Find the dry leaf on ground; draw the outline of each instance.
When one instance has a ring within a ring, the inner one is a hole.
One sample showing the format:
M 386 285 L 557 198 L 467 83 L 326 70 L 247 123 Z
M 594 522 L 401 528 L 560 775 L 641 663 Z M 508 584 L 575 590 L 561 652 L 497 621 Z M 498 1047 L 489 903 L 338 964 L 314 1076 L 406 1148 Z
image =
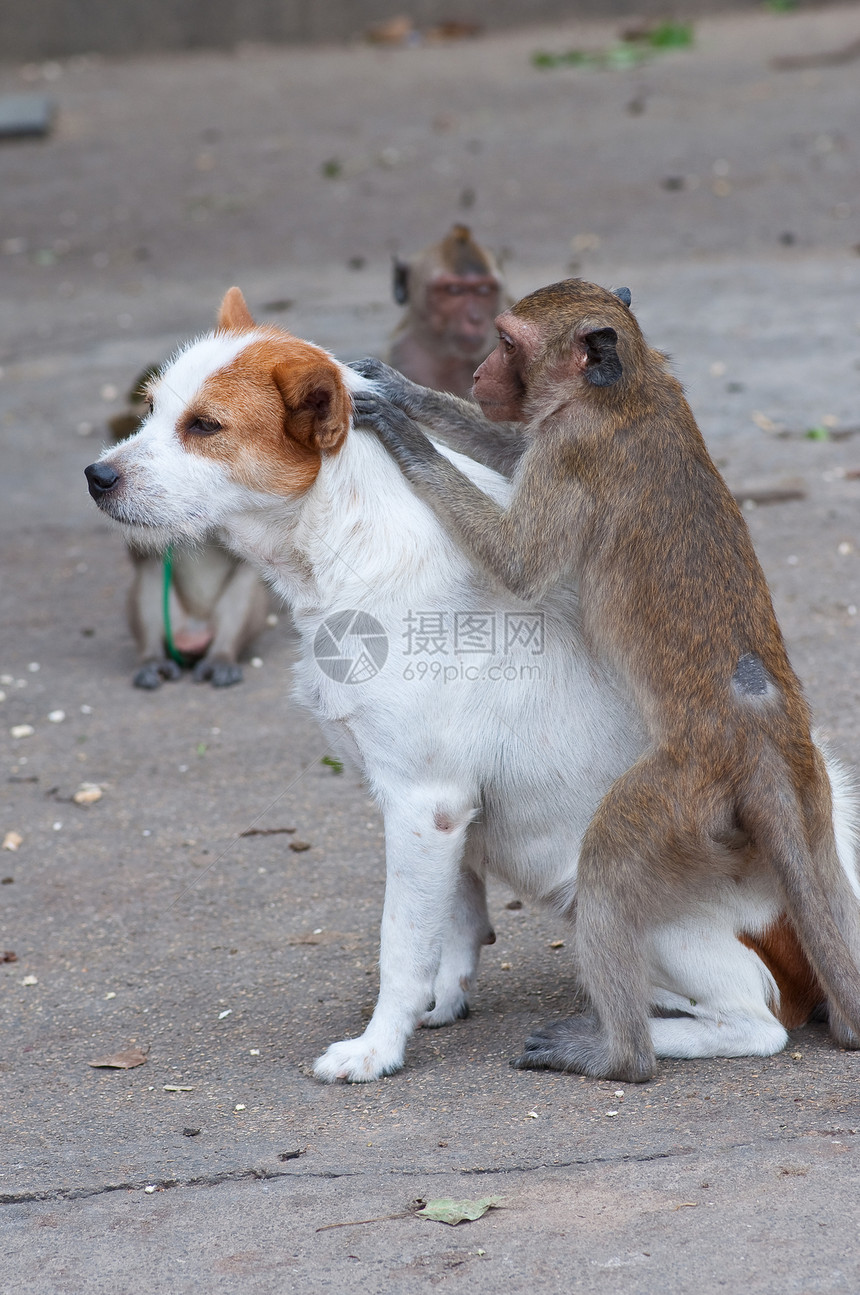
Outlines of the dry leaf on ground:
M 123 1051 L 93 1060 L 88 1063 L 91 1067 L 101 1068 L 132 1069 L 145 1063 L 147 1059 L 146 1054 L 138 1048 L 130 1048 Z

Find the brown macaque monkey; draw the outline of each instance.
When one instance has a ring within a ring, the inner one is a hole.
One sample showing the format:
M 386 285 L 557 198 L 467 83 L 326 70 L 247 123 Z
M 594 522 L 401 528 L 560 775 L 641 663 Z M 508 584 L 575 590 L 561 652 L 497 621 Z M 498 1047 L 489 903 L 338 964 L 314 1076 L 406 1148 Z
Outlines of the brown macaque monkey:
M 172 549 L 169 577 L 168 614 L 174 656 L 167 640 L 164 610 L 165 560 L 127 546 L 134 572 L 127 600 L 128 623 L 139 650 L 139 664 L 131 680 L 136 687 L 153 690 L 165 680 L 179 679 L 184 665 L 191 668 L 194 681 L 210 681 L 214 687 L 230 686 L 243 678 L 240 659 L 264 628 L 271 604 L 267 588 L 255 570 L 212 538 L 200 547 Z M 124 439 L 138 429 L 147 411 L 144 394 L 148 380 L 158 371 L 152 367 L 141 374 L 130 389 L 128 409 L 109 420 L 115 442 Z
M 629 307 L 630 299 L 574 278 L 533 292 L 498 318 L 499 344 L 475 375 L 474 394 L 487 418 L 521 424 L 503 431 L 500 453 L 513 463 L 516 444 L 526 444 L 513 475 L 514 493 L 505 510 L 456 470 L 402 411 L 375 396 L 355 395 L 356 421 L 373 428 L 418 491 L 470 553 L 519 598 L 536 599 L 561 582 L 577 582 L 584 638 L 598 656 L 613 665 L 641 712 L 649 742 L 643 755 L 606 793 L 584 837 L 578 865 L 577 898 L 571 905 L 577 963 L 590 1005 L 587 1012 L 534 1033 L 517 1064 L 636 1082 L 650 1079 L 655 1069 L 645 948 L 664 923 L 692 909 L 714 878 L 766 878 L 784 898 L 785 911 L 829 1003 L 830 1032 L 843 1047 L 860 1047 L 860 907 L 834 836 L 831 787 L 822 757 L 810 734 L 810 712 L 786 653 L 765 580 L 741 512 L 710 458 L 680 385 L 668 372 L 665 356 L 648 346 Z M 360 369 L 397 400 L 398 378 L 364 361 Z M 466 439 L 467 407 L 452 405 L 455 438 Z M 405 405 L 414 411 L 422 399 L 407 387 Z
M 391 364 L 416 383 L 463 397 L 469 396 L 475 367 L 489 354 L 495 343 L 494 319 L 503 305 L 501 272 L 493 256 L 474 240 L 467 225 L 455 224 L 444 239 L 408 262 L 395 259 L 393 269 L 393 291 L 396 302 L 407 307 L 393 337 L 390 353 Z

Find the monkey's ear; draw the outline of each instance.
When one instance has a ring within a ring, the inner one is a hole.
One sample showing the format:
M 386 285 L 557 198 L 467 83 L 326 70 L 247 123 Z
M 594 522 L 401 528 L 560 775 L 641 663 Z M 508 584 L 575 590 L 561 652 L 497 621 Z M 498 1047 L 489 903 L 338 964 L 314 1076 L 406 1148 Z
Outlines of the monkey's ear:
M 392 289 L 394 298 L 397 304 L 404 305 L 409 301 L 409 286 L 410 264 L 394 256 L 392 264 Z
M 630 308 L 632 299 L 631 290 L 627 287 L 620 287 L 613 290 L 614 294 L 621 300 L 624 305 Z
M 226 293 L 222 301 L 217 318 L 217 325 L 219 329 L 230 331 L 238 331 L 255 327 L 255 322 L 248 308 L 241 290 L 234 285 Z
M 321 365 L 296 371 L 296 366 L 286 363 L 276 367 L 273 372 L 273 378 L 281 393 L 287 414 L 286 429 L 289 435 L 309 449 L 324 453 L 334 453 L 341 447 L 349 429 L 352 409 L 350 397 L 345 385 L 334 366 Z
M 617 353 L 617 332 L 610 327 L 604 327 L 582 335 L 579 339 L 585 347 L 584 378 L 593 385 L 603 387 L 614 385 L 622 378 L 623 369 Z

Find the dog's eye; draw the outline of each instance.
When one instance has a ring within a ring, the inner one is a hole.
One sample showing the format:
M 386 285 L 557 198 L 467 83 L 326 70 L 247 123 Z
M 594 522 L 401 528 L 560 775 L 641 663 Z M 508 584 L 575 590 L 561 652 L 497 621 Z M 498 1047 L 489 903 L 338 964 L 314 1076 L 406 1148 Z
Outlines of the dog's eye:
M 222 425 L 216 420 L 203 417 L 194 417 L 187 425 L 186 429 L 189 433 L 197 435 L 212 435 L 222 430 Z

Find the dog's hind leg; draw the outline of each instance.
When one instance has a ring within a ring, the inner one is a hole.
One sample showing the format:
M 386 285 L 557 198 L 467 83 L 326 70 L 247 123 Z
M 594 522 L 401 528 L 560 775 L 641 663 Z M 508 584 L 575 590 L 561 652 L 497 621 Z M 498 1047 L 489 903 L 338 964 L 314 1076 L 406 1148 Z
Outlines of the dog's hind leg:
M 495 942 L 495 935 L 487 911 L 485 880 L 483 874 L 480 842 L 469 840 L 467 845 L 457 887 L 453 912 L 444 934 L 440 962 L 434 985 L 434 1000 L 431 1008 L 421 1018 L 420 1025 L 433 1028 L 447 1025 L 468 1015 L 471 995 L 477 975 L 481 947 Z
M 476 813 L 477 797 L 465 797 L 461 788 L 436 786 L 404 789 L 387 799 L 384 807 L 386 850 L 386 889 L 382 920 L 380 954 L 380 993 L 371 1021 L 361 1037 L 332 1044 L 314 1065 L 315 1076 L 326 1081 L 366 1082 L 397 1071 L 403 1065 L 406 1043 L 432 1002 L 445 939 L 456 909 L 467 826 Z

